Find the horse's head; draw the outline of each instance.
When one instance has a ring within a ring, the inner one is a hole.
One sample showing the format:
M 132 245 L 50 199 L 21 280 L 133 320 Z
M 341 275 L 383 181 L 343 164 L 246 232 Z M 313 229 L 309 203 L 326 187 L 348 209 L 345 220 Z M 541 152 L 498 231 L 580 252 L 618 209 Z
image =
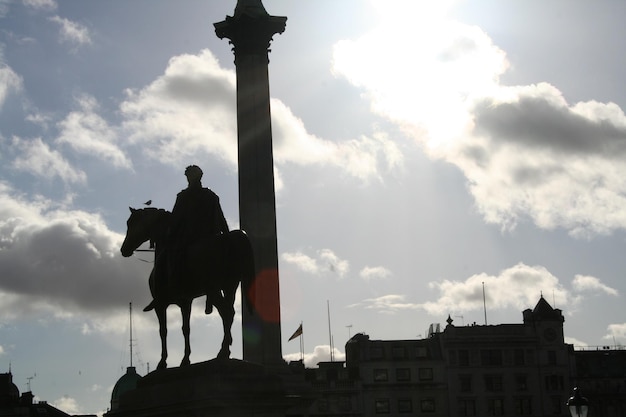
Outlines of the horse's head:
M 164 211 L 153 208 L 137 209 L 129 207 L 131 214 L 127 221 L 127 233 L 121 248 L 122 256 L 127 257 L 131 256 L 136 249 L 143 243 L 149 240 L 154 240 L 155 228 L 157 225 L 159 211 Z

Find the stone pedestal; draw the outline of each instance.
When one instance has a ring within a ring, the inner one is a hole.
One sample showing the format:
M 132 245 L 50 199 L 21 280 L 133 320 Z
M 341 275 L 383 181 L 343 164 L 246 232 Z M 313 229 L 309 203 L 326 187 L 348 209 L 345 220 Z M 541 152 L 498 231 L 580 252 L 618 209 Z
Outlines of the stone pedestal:
M 303 411 L 312 400 L 310 388 L 305 384 L 303 375 L 294 373 L 285 365 L 283 371 L 269 370 L 263 366 L 235 359 L 225 360 L 213 360 L 191 365 L 187 367 L 162 370 L 152 372 L 139 381 L 136 389 L 125 393 L 121 396 L 118 409 L 109 411 L 105 417 L 247 417 L 278 417 L 303 415 Z

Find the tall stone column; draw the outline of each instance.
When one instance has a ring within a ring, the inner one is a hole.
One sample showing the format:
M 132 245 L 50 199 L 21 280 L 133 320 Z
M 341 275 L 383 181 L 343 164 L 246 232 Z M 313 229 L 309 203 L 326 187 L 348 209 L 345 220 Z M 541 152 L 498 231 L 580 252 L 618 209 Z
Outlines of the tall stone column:
M 273 159 L 268 68 L 268 51 L 273 35 L 284 31 L 287 18 L 268 15 L 260 0 L 238 0 L 233 17 L 227 16 L 225 20 L 214 24 L 217 37 L 229 39 L 234 51 L 237 83 L 237 111 L 240 227 L 248 234 L 253 246 L 256 272 L 255 282 L 251 290 L 255 308 L 254 314 L 243 313 L 243 356 L 244 360 L 272 366 L 282 363 L 280 316 L 280 304 Z

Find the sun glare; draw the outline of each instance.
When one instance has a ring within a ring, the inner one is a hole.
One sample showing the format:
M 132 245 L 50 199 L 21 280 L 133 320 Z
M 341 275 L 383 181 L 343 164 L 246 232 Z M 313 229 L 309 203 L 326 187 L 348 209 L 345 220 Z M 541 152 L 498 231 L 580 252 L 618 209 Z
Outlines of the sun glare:
M 448 145 L 463 134 L 471 123 L 469 108 L 475 98 L 492 94 L 498 87 L 499 77 L 507 68 L 506 56 L 481 29 L 451 20 L 447 15 L 455 1 L 434 2 L 426 1 L 383 1 L 373 0 L 380 17 L 379 26 L 358 39 L 338 42 L 335 46 L 333 68 L 336 74 L 346 77 L 350 82 L 366 91 L 373 111 L 406 126 L 417 128 L 408 130 L 427 132 L 416 138 L 432 149 Z

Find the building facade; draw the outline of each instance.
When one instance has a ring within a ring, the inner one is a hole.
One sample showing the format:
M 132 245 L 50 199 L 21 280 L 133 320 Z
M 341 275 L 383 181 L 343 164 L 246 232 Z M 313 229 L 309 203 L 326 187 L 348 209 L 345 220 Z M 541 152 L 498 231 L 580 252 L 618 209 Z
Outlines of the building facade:
M 576 351 L 572 345 L 565 343 L 563 329 L 564 318 L 561 310 L 552 308 L 542 296 L 535 307 L 524 311 L 522 324 L 456 326 L 449 316 L 446 328 L 431 327 L 428 338 L 417 340 L 373 340 L 361 333 L 354 336 L 346 343 L 346 362 L 320 363 L 318 368 L 304 370 L 317 395 L 307 413 L 311 416 L 417 416 L 440 417 L 489 416 L 527 416 L 560 417 L 570 416 L 566 403 L 576 385 L 590 401 L 590 416 L 626 417 L 626 349 Z

